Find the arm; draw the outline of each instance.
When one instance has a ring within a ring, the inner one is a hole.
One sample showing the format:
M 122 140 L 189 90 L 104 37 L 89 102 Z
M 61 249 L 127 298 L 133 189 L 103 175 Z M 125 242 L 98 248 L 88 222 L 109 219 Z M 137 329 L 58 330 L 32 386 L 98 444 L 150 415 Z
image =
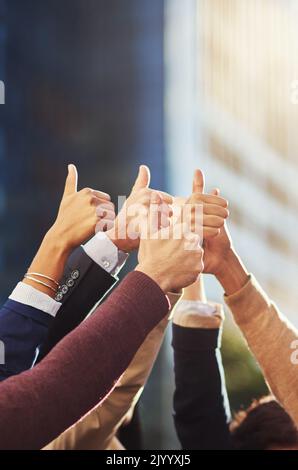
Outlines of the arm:
M 198 276 L 202 269 L 202 251 L 199 245 L 199 237 L 193 236 L 194 246 L 192 251 L 185 251 L 185 238 L 175 238 L 176 230 L 181 227 L 172 226 L 167 232 L 168 240 L 164 239 L 164 228 L 156 232 L 157 238 L 146 237 L 141 240 L 138 257 L 139 263 L 135 272 L 128 275 L 126 279 L 97 311 L 97 312 L 60 342 L 48 356 L 32 370 L 11 378 L 1 384 L 0 417 L 1 449 L 25 448 L 39 448 L 44 446 L 76 421 L 103 399 L 127 367 L 147 335 L 165 315 L 169 308 L 169 304 L 164 292 L 176 291 L 192 283 Z M 149 217 L 148 230 L 152 230 L 155 214 L 151 211 Z M 152 199 L 152 204 L 156 203 L 155 195 Z M 100 363 L 101 369 L 98 375 L 98 368 Z
M 42 362 L 34 368 L 15 377 L 10 378 L 1 384 L 0 417 L 1 449 L 36 449 L 41 448 L 80 418 L 105 397 L 128 365 L 136 351 L 149 332 L 164 316 L 168 310 L 168 303 L 161 289 L 147 276 L 139 272 L 134 272 L 127 277 L 95 314 L 60 342 Z M 100 363 L 100 374 L 98 368 Z
M 220 352 L 221 326 L 223 315 L 221 306 L 217 305 L 207 304 L 202 279 L 189 288 L 185 289 L 183 297 L 174 314 L 173 325 L 173 338 L 175 381 L 176 387 L 174 395 L 174 420 L 177 433 L 183 449 L 201 450 L 214 449 L 231 449 L 231 442 L 229 428 L 230 412 Z
M 62 287 L 55 298 L 63 304 L 58 315 L 52 324 L 48 334 L 40 350 L 37 362 L 43 359 L 55 345 L 67 334 L 80 324 L 90 312 L 107 294 L 118 281 L 117 274 L 127 257 L 127 253 L 139 248 L 139 233 L 132 233 L 134 225 L 133 220 L 139 207 L 149 208 L 151 194 L 155 192 L 149 188 L 150 178 L 149 169 L 145 166 L 141 166 L 130 195 L 117 217 L 113 226 L 105 233 L 98 233 L 86 244 L 76 250 L 68 261 L 61 283 Z M 170 196 L 164 194 L 164 201 L 171 202 Z M 130 210 L 135 206 L 137 210 Z
M 67 289 L 65 294 L 60 290 L 56 299 L 63 303 L 58 315 L 51 327 L 48 335 L 40 351 L 38 361 L 45 357 L 52 347 L 81 322 L 89 313 L 92 308 L 104 297 L 117 281 L 117 277 L 109 276 L 106 271 L 111 272 L 105 265 L 106 259 L 103 252 L 112 252 L 108 259 L 113 260 L 117 259 L 121 267 L 128 253 L 138 248 L 140 241 L 139 225 L 136 221 L 140 215 L 140 209 L 145 210 L 149 208 L 152 195 L 158 194 L 161 200 L 165 218 L 170 214 L 168 205 L 172 202 L 172 197 L 165 193 L 155 191 L 149 188 L 150 178 L 150 170 L 142 164 L 130 195 L 116 218 L 113 228 L 109 230 L 105 234 L 98 234 L 81 249 L 78 249 L 69 261 L 62 283 L 63 287 Z M 217 233 L 215 226 L 219 226 L 227 215 L 227 211 L 223 207 L 227 203 L 224 199 L 211 196 L 200 202 L 204 208 L 204 231 L 205 235 Z M 71 279 L 72 273 L 76 273 L 80 276 L 74 280 L 73 287 L 68 288 L 67 284 Z M 207 210 L 211 203 L 213 216 L 208 215 L 211 210 Z M 113 266 L 116 261 L 112 261 L 108 265 Z M 100 240 L 96 239 L 100 235 Z
M 0 379 L 3 380 L 10 376 L 17 374 L 31 367 L 37 352 L 37 348 L 44 341 L 51 323 L 59 308 L 59 304 L 55 309 L 55 302 L 50 296 L 51 289 L 48 289 L 41 285 L 37 284 L 35 288 L 31 280 L 32 285 L 26 282 L 19 283 L 9 299 L 2 308 L 0 312 L 0 338 L 4 345 L 5 354 L 4 363 L 0 367 Z M 62 240 L 59 234 L 55 234 L 54 229 L 51 229 L 45 237 L 37 254 L 31 266 L 33 272 L 45 273 L 49 276 L 52 277 L 61 275 L 68 253 L 67 245 Z M 50 310 L 53 315 L 49 314 Z M 47 306 L 45 309 L 45 302 Z
M 104 402 L 98 406 L 90 413 L 61 435 L 54 441 L 45 448 L 45 450 L 73 450 L 77 449 L 92 450 L 107 450 L 112 448 L 117 432 L 126 418 L 132 411 L 139 399 L 150 374 L 155 361 L 160 349 L 168 322 L 169 314 L 154 329 L 146 338 L 144 342 L 137 352 L 132 361 L 112 392 Z M 174 307 L 180 297 L 180 294 L 168 294 L 171 306 Z
M 0 368 L 0 379 L 3 379 L 29 368 L 35 359 L 38 347 L 44 342 L 47 332 L 57 313 L 61 304 L 53 299 L 58 281 L 61 277 L 67 259 L 73 248 L 88 238 L 94 233 L 97 220 L 96 209 L 102 202 L 106 205 L 110 204 L 108 195 L 90 190 L 83 190 L 77 193 L 77 173 L 74 166 L 70 166 L 63 197 L 61 202 L 57 219 L 46 235 L 28 271 L 30 279 L 25 277 L 23 282 L 19 283 L 0 312 L 0 338 L 4 345 L 5 353 L 4 363 Z
M 226 226 L 223 226 L 218 236 L 206 243 L 205 248 L 204 261 L 205 267 L 204 271 L 215 275 L 225 291 L 225 299 L 246 339 L 249 347 L 256 358 L 264 374 L 266 380 L 273 393 L 292 418 L 298 425 L 298 384 L 297 365 L 291 359 L 293 345 L 298 338 L 298 333 L 296 328 L 288 322 L 286 318 L 281 314 L 275 305 L 267 296 L 253 276 L 249 276 L 247 269 L 236 252 Z M 219 193 L 218 189 L 214 191 L 215 195 Z
M 290 359 L 293 352 L 291 347 L 298 338 L 298 331 L 282 314 L 266 294 L 253 276 L 246 276 L 247 272 L 234 250 L 232 250 L 217 277 L 226 292 L 225 300 L 232 312 L 236 322 L 245 336 L 249 347 L 256 358 L 264 374 L 266 380 L 273 393 L 292 418 L 297 426 L 298 422 L 298 384 L 297 365 Z M 239 283 L 240 278 L 244 280 Z
M 48 446 L 47 449 L 104 449 L 111 448 L 115 440 L 116 433 L 120 426 L 139 398 L 145 383 L 149 375 L 158 352 L 163 338 L 165 328 L 167 324 L 167 319 L 163 320 L 147 338 L 117 386 L 113 392 L 105 402 L 73 427 Z M 137 204 L 138 197 L 146 207 L 148 203 L 148 195 L 144 200 L 149 177 L 144 168 L 142 169 L 127 204 Z M 211 201 L 206 200 L 204 203 L 204 208 L 207 214 L 211 214 L 208 209 L 208 204 L 212 204 L 213 213 L 225 217 L 227 213 L 221 208 L 225 201 L 221 199 L 211 198 Z M 204 234 L 208 236 L 209 224 L 214 222 L 208 215 L 203 217 Z M 179 296 L 171 294 L 170 299 L 173 308 Z M 121 248 L 128 251 L 131 247 L 128 245 L 123 246 L 124 240 L 122 240 Z M 116 230 L 121 220 L 121 215 L 116 218 Z M 180 272 L 177 272 L 175 277 L 179 278 Z M 114 242 L 119 245 L 118 241 L 114 239 Z M 161 260 L 156 264 L 161 264 Z
M 62 304 L 57 315 L 51 325 L 41 345 L 37 361 L 40 362 L 60 340 L 80 324 L 90 312 L 108 293 L 114 286 L 118 280 L 117 276 L 113 276 L 89 257 L 82 246 L 75 250 L 67 261 L 65 270 L 60 284 L 67 287 L 67 292 L 56 297 Z
M 3 343 L 4 347 L 4 356 L 0 361 L 0 381 L 4 380 L 11 376 L 30 368 L 33 360 L 36 355 L 38 346 L 44 341 L 49 327 L 54 318 L 49 314 L 43 311 L 21 303 L 8 299 L 0 310 L 0 339 Z M 20 287 L 19 284 L 15 290 Z

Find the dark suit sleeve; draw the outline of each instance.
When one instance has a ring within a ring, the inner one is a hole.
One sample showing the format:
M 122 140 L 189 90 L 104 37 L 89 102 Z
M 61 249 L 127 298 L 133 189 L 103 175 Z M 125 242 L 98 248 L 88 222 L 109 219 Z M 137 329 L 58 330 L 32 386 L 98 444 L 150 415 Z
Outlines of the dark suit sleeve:
M 9 299 L 0 310 L 0 380 L 6 379 L 11 376 L 15 375 L 31 367 L 37 353 L 37 348 L 44 342 L 50 325 L 54 318 L 48 314 L 35 308 L 20 303 Z
M 41 347 L 37 362 L 47 355 L 50 350 L 65 336 L 80 324 L 86 317 L 98 304 L 116 283 L 118 280 L 107 272 L 93 261 L 85 252 L 82 247 L 78 247 L 72 254 L 67 263 L 61 283 L 61 287 L 55 299 L 63 303 L 49 330 L 46 339 Z
M 231 449 L 232 447 L 228 423 L 230 416 L 229 406 L 221 360 L 220 347 L 220 329 L 210 329 L 187 328 L 173 324 L 173 340 L 175 372 L 174 419 L 177 434 L 183 449 L 192 450 Z

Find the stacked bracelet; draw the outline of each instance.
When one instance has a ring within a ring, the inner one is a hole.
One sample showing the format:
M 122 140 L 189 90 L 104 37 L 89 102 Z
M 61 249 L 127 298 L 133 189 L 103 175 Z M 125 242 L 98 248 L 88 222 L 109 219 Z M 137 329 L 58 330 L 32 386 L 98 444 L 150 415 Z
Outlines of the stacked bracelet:
M 54 283 L 58 288 L 60 287 L 58 282 L 54 279 L 50 277 L 49 276 L 34 272 L 28 272 L 26 275 L 32 276 L 36 276 L 44 278 Z
M 37 283 L 46 287 L 51 290 L 56 294 L 60 286 L 58 282 L 54 279 L 46 275 L 44 275 L 40 273 L 31 272 L 27 272 L 24 277 L 25 278 L 33 281 Z M 51 285 L 36 278 L 35 276 L 37 276 L 43 278 L 52 282 L 56 285 L 56 288 L 53 288 Z

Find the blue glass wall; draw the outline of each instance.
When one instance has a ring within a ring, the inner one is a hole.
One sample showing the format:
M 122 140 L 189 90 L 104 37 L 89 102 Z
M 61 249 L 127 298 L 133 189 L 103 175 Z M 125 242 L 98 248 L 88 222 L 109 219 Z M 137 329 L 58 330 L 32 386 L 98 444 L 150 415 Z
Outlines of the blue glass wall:
M 0 104 L 0 227 L 2 227 L 4 223 L 5 217 L 5 127 L 4 118 L 5 106 Z M 6 45 L 6 33 L 7 29 L 5 11 L 5 0 L 0 0 L 0 81 L 5 82 L 5 67 Z M 4 243 L 3 233 L 1 229 L 0 234 L 0 273 L 4 268 Z
M 80 184 L 95 187 L 110 192 L 115 196 L 127 193 L 133 180 L 139 163 L 148 163 L 153 171 L 153 183 L 157 186 L 164 185 L 163 103 L 163 1 L 159 0 L 28 0 L 8 0 L 6 20 L 0 19 L 7 33 L 6 48 L 1 42 L 1 54 L 6 53 L 7 103 L 5 107 L 6 144 L 5 165 L 1 164 L 1 179 L 5 173 L 7 189 L 7 204 L 5 224 L 1 224 L 1 247 L 5 254 L 5 260 L 1 272 L 1 298 L 6 295 L 25 270 L 45 231 L 53 219 L 62 190 L 67 162 L 75 162 L 79 167 Z
M 114 197 L 128 193 L 140 163 L 148 163 L 152 169 L 153 187 L 164 187 L 163 51 L 164 1 L 158 0 L 0 0 L 0 75 L 5 71 L 6 103 L 1 109 L 0 134 L 0 192 L 4 187 L 6 196 L 4 210 L 1 195 L 0 260 L 0 296 L 3 301 L 26 269 L 46 230 L 53 220 L 61 194 L 66 173 L 66 163 L 73 162 L 78 165 L 80 185 L 98 188 L 111 193 Z M 160 383 L 158 378 L 151 383 L 142 406 L 145 416 L 151 420 L 146 427 L 152 440 L 146 444 L 152 448 L 155 439 L 159 443 L 161 409 L 158 400 Z

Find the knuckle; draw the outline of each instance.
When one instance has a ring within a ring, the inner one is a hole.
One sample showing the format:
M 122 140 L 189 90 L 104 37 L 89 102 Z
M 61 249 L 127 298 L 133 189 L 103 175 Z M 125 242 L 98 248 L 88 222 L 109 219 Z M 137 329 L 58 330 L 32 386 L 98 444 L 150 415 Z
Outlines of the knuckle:
M 91 195 L 92 191 L 90 188 L 83 188 L 80 192 L 80 194 L 85 195 Z

